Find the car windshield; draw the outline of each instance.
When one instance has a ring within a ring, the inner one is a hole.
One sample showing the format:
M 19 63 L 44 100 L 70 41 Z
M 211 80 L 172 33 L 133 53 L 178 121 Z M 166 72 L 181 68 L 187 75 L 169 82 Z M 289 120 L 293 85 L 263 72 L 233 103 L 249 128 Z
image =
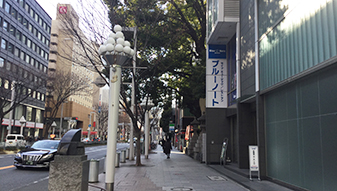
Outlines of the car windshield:
M 31 148 L 38 149 L 57 149 L 59 142 L 57 141 L 37 141 L 39 142 L 35 142 L 31 147 Z

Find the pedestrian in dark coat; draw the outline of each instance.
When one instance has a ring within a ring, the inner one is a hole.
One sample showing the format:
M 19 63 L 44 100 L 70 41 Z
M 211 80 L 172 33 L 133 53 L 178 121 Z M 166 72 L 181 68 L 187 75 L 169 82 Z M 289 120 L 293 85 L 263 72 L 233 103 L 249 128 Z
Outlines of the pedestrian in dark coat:
M 164 152 L 167 156 L 167 159 L 171 158 L 170 157 L 170 153 L 172 148 L 170 139 L 167 139 L 164 144 Z

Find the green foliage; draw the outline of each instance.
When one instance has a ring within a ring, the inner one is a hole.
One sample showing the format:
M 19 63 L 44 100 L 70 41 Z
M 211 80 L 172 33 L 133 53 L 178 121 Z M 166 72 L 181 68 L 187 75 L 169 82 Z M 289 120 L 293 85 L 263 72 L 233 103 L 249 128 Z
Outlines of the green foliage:
M 206 29 L 206 0 L 188 0 L 184 1 L 176 0 L 125 0 L 122 2 L 115 0 L 105 0 L 110 10 L 109 14 L 112 25 L 118 24 L 122 26 L 132 27 L 137 26 L 137 66 L 145 67 L 149 70 L 138 70 L 136 76 L 137 83 L 139 87 L 137 97 L 138 99 L 146 94 L 150 94 L 155 103 L 162 102 L 166 102 L 165 97 L 169 94 L 172 89 L 176 90 L 176 98 L 182 101 L 178 107 L 189 108 L 192 113 L 198 118 L 201 114 L 199 104 L 199 98 L 205 98 L 205 65 L 206 51 L 205 47 Z M 125 32 L 126 39 L 132 39 L 133 34 Z

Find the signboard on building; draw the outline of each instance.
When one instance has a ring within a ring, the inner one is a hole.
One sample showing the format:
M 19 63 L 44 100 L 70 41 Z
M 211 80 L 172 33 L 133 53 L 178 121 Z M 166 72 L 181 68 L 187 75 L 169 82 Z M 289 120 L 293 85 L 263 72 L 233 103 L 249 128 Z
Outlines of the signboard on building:
M 258 146 L 249 146 L 249 163 L 250 179 L 252 180 L 251 172 L 253 171 L 257 171 L 258 173 L 258 178 L 260 181 L 259 165 L 259 161 Z
M 206 108 L 227 108 L 228 104 L 227 94 L 228 90 L 227 86 L 227 70 L 226 49 L 226 45 L 208 45 L 208 56 L 206 64 Z
M 59 13 L 62 14 L 66 14 L 67 12 L 67 7 L 65 6 L 60 6 L 59 9 Z

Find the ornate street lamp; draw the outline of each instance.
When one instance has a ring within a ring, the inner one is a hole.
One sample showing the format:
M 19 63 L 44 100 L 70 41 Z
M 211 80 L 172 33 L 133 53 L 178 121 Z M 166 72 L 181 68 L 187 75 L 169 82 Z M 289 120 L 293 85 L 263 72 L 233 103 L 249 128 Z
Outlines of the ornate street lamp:
M 147 97 L 143 99 L 141 105 L 140 103 L 141 107 L 145 110 L 145 133 L 144 131 L 145 137 L 145 158 L 148 159 L 149 147 L 149 131 L 150 127 L 149 120 L 149 111 L 154 105 L 153 100 Z
M 116 154 L 116 142 L 118 123 L 119 102 L 119 98 L 121 79 L 121 66 L 129 60 L 136 53 L 130 47 L 130 42 L 126 41 L 122 32 L 122 27 L 119 25 L 114 25 L 114 31 L 109 36 L 107 40 L 104 44 L 100 46 L 98 52 L 103 58 L 110 66 L 110 71 L 109 82 L 110 86 L 109 97 L 109 103 L 108 126 L 107 153 L 106 156 L 106 174 L 105 178 L 106 188 L 107 191 L 112 191 L 114 188 L 115 164 Z
M 25 118 L 26 117 L 22 116 L 19 121 L 21 125 L 20 134 L 23 135 L 23 127 L 26 122 Z

